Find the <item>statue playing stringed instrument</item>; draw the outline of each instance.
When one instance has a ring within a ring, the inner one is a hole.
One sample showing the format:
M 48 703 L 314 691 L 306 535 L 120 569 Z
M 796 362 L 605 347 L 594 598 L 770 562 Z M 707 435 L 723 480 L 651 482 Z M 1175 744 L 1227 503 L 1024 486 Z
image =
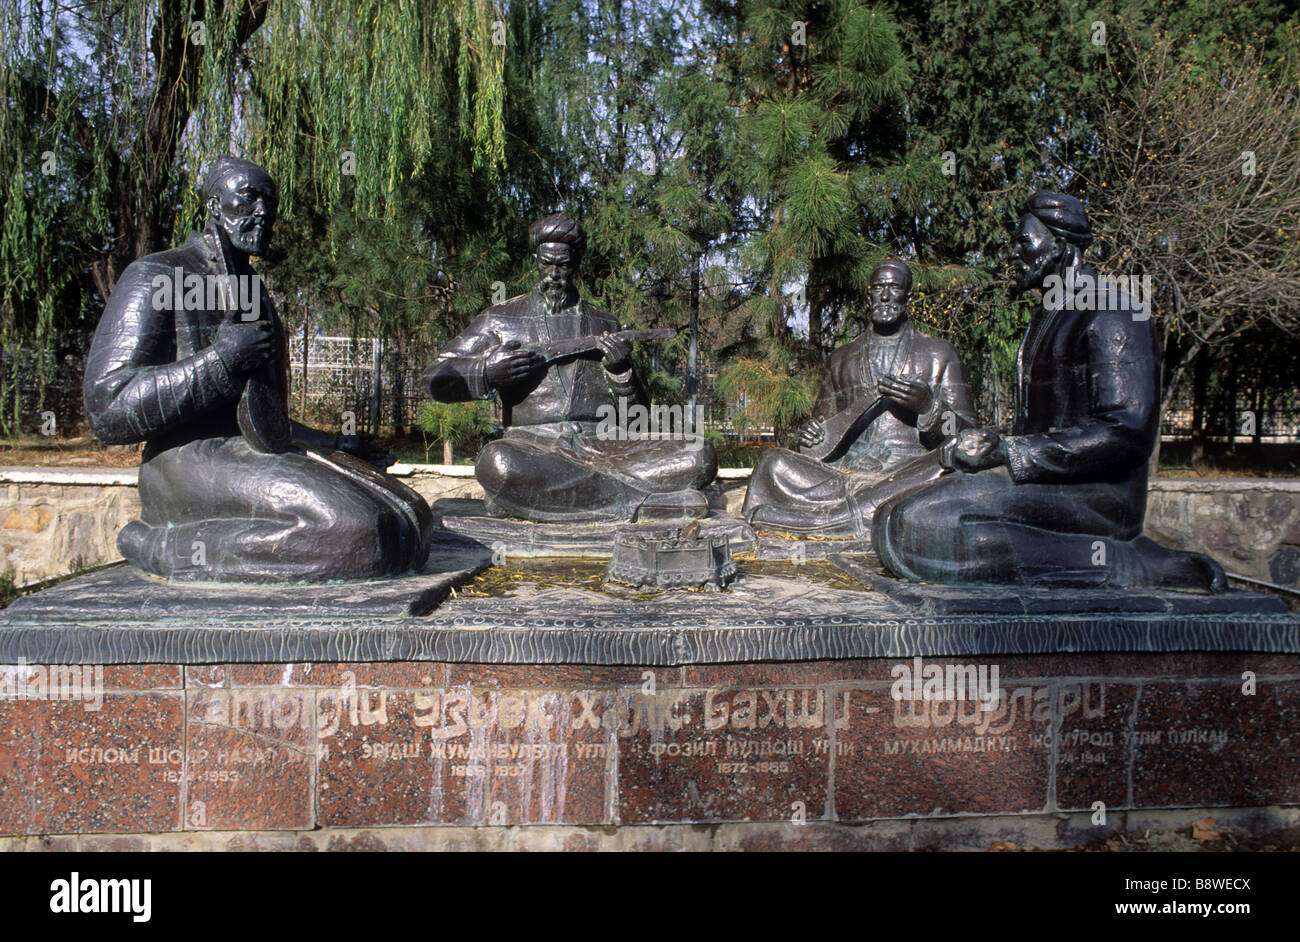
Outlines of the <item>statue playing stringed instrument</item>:
M 781 532 L 868 539 L 874 510 L 885 499 L 938 477 L 943 471 L 934 452 L 944 441 L 975 421 L 963 366 L 952 345 L 915 330 L 906 313 L 912 282 L 911 271 L 902 260 L 887 259 L 876 267 L 871 277 L 869 323 L 859 338 L 835 350 L 828 359 L 814 418 L 799 433 L 800 453 L 784 449 L 765 450 L 752 475 L 744 506 L 744 517 L 756 528 Z
M 602 435 L 601 422 L 609 413 L 626 414 L 630 405 L 649 407 L 648 396 L 630 357 L 634 341 L 660 339 L 674 331 L 624 331 L 612 315 L 580 298 L 574 280 L 586 242 L 580 225 L 562 214 L 552 214 L 529 227 L 530 246 L 536 254 L 539 282 L 530 293 L 496 304 L 480 315 L 437 358 L 423 377 L 431 397 L 446 403 L 501 395 L 505 436 L 488 444 L 477 458 L 475 474 L 485 493 L 488 514 L 541 522 L 578 522 L 688 519 L 706 516 L 710 507 L 702 489 L 715 479 L 717 463 L 715 451 L 696 429 L 676 440 Z

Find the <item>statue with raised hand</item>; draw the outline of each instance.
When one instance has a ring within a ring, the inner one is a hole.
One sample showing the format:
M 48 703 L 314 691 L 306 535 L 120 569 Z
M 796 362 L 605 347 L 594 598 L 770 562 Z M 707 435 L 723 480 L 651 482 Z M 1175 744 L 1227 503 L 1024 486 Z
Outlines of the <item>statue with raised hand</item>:
M 276 189 L 266 170 L 247 160 L 223 157 L 217 161 L 201 189 L 211 219 L 180 247 L 146 256 L 128 266 L 112 292 L 91 345 L 83 384 L 87 413 L 96 436 L 109 443 L 146 442 L 139 476 L 141 518 L 122 529 L 117 544 L 126 560 L 152 574 L 178 580 L 280 582 L 367 579 L 398 574 L 424 565 L 429 546 L 433 515 L 422 497 L 381 470 L 394 460 L 361 436 L 331 434 L 290 421 L 287 409 L 288 365 L 286 333 L 249 258 L 266 253 L 279 209 Z

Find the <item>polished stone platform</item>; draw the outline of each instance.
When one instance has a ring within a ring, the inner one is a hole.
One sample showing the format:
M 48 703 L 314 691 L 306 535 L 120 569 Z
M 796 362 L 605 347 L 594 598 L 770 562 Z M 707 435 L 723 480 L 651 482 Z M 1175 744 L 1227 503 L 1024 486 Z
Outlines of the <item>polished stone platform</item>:
M 865 588 L 882 593 L 904 610 L 923 615 L 961 614 L 966 615 L 1069 615 L 1087 613 L 1093 614 L 1246 615 L 1289 612 L 1286 605 L 1279 597 L 1248 591 L 1230 591 L 1219 595 L 1148 589 L 1099 589 L 1015 587 L 941 586 L 913 583 L 897 579 L 882 569 L 875 555 L 828 554 L 827 560 L 861 582 Z
M 121 564 L 19 599 L 0 614 L 0 663 L 153 663 L 394 660 L 542 664 L 622 664 L 665 665 L 856 658 L 1106 651 L 1227 651 L 1300 652 L 1300 618 L 1257 593 L 1233 592 L 1220 597 L 1107 590 L 1034 596 L 1007 590 L 965 590 L 974 612 L 952 611 L 956 598 L 945 590 L 894 582 L 878 572 L 860 570 L 852 577 L 826 560 L 776 561 L 741 555 L 739 577 L 723 592 L 676 591 L 649 593 L 602 587 L 604 560 L 564 558 L 510 560 L 486 572 L 492 584 L 485 590 L 470 581 L 492 561 L 488 548 L 446 535 L 430 573 L 387 583 L 268 588 L 167 585 Z M 989 611 L 990 599 L 1001 600 L 999 611 Z
M 591 849 L 608 838 L 656 847 L 667 835 L 635 829 L 669 825 L 701 832 L 745 822 L 767 822 L 747 849 L 904 849 L 1012 841 L 1023 847 L 1090 847 L 1159 825 L 1161 814 L 1234 821 L 1250 836 L 1291 825 L 1300 799 L 1300 754 L 1293 746 L 1300 715 L 1300 655 L 1177 652 L 1019 655 L 965 660 L 997 672 L 998 702 L 989 710 L 973 699 L 899 700 L 892 689 L 899 661 L 884 658 L 660 667 L 409 662 L 107 665 L 97 699 L 0 700 L 0 835 L 137 835 L 119 847 L 170 847 L 146 836 L 226 832 L 245 847 L 262 846 L 252 832 L 326 832 L 359 850 L 437 845 L 436 829 L 474 828 L 484 842 L 514 840 L 539 848 L 548 827 L 571 826 L 560 849 Z M 833 840 L 817 827 L 871 826 Z M 9 684 L 41 667 L 0 668 Z M 366 833 L 383 827 L 406 829 L 404 840 Z
M 662 533 L 685 526 L 684 522 L 565 524 L 534 523 L 485 515 L 483 500 L 446 498 L 433 503 L 435 522 L 450 532 L 475 541 L 507 557 L 586 556 L 596 558 L 608 558 L 612 555 L 614 535 L 623 532 L 647 535 Z M 726 534 L 730 535 L 732 554 L 752 552 L 758 544 L 753 530 L 737 517 L 715 511 L 701 521 L 700 538 Z
M 293 587 L 170 585 L 121 565 L 73 578 L 0 610 L 0 679 L 0 846 L 96 846 L 94 834 L 117 846 L 169 848 L 224 831 L 236 847 L 278 846 L 309 833 L 360 848 L 440 846 L 434 832 L 541 849 L 548 833 L 565 835 L 553 849 L 593 849 L 591 833 L 610 846 L 732 828 L 746 849 L 901 849 L 1012 841 L 1024 846 L 1090 847 L 1144 832 L 1162 815 L 1231 818 L 1250 836 L 1272 833 L 1300 798 L 1300 760 L 1291 744 L 1300 711 L 1300 617 L 1257 593 L 1021 592 L 941 589 L 892 581 L 863 553 L 820 556 L 797 541 L 760 540 L 727 590 L 646 592 L 603 587 L 604 558 L 512 557 L 479 540 L 443 531 L 423 574 L 386 582 Z M 983 667 L 997 690 L 995 701 L 898 699 L 893 679 L 918 656 L 942 667 Z M 1098 801 L 1110 816 L 1096 825 Z
M 193 623 L 196 618 L 217 622 L 289 622 L 318 619 L 380 619 L 428 614 L 451 593 L 451 589 L 490 566 L 492 554 L 470 541 L 445 540 L 434 545 L 421 573 L 381 580 L 285 586 L 174 582 L 145 574 L 123 562 L 16 599 L 0 617 L 22 621 L 77 624 L 86 621 L 126 624 L 155 621 L 161 624 Z

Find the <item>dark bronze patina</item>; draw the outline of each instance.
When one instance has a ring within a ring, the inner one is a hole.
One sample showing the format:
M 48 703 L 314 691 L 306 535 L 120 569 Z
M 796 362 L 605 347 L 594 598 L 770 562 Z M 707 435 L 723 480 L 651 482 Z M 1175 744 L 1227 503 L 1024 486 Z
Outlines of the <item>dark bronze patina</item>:
M 765 451 L 754 470 L 744 506 L 745 518 L 756 527 L 786 532 L 867 538 L 875 507 L 893 495 L 938 477 L 943 471 L 934 453 L 945 438 L 974 423 L 965 374 L 957 352 L 949 344 L 916 331 L 905 313 L 913 277 L 905 263 L 892 259 L 881 263 L 872 274 L 870 321 L 860 338 L 835 350 L 828 359 L 814 418 L 800 433 L 801 454 L 781 448 Z
M 382 471 L 393 459 L 360 436 L 337 436 L 291 422 L 287 409 L 288 363 L 286 334 L 248 257 L 265 253 L 278 211 L 275 185 L 264 169 L 248 161 L 224 157 L 217 162 L 202 188 L 212 218 L 202 233 L 193 233 L 183 246 L 141 258 L 127 267 L 108 301 L 90 349 L 84 383 L 86 411 L 97 437 L 109 443 L 146 442 L 139 477 L 141 519 L 124 526 L 117 543 L 125 559 L 147 572 L 177 580 L 283 582 L 378 578 L 422 566 L 428 553 L 433 516 L 421 496 Z
M 726 586 L 737 575 L 737 567 L 731 556 L 729 535 L 724 533 L 701 536 L 698 519 L 685 528 L 653 534 L 631 533 L 616 533 L 611 559 L 606 570 L 606 580 L 640 588 L 663 590 L 689 588 L 703 588 L 716 591 Z
M 530 244 L 536 255 L 540 280 L 531 292 L 490 307 L 440 353 L 423 380 L 433 398 L 450 403 L 500 394 L 506 431 L 502 440 L 489 443 L 477 459 L 476 472 L 489 514 L 535 521 L 619 521 L 702 517 L 709 511 L 703 490 L 715 477 L 717 461 L 713 448 L 699 435 L 686 440 L 622 439 L 601 432 L 601 424 L 619 405 L 648 407 L 649 399 L 631 361 L 634 334 L 622 332 L 611 314 L 580 299 L 574 281 L 585 241 L 577 222 L 555 213 L 530 227 Z M 599 349 L 599 361 L 580 355 L 553 356 L 550 351 Z
M 890 571 L 913 580 L 936 583 L 1167 587 L 1221 591 L 1226 588 L 1223 570 L 1205 555 L 1169 550 L 1142 536 L 1148 481 L 1148 463 L 1158 432 L 1160 398 L 1158 347 L 1147 312 L 1131 299 L 1096 290 L 1096 275 L 1081 257 L 1092 237 L 1081 202 L 1071 197 L 1039 190 L 1027 203 L 1016 233 L 1012 255 L 1016 287 L 1028 292 L 1073 283 L 1093 286 L 1091 294 L 1062 292 L 1064 303 L 1036 308 L 1018 352 L 1014 423 L 1010 429 L 967 429 L 943 447 L 940 460 L 957 472 L 882 505 L 873 520 L 873 546 Z

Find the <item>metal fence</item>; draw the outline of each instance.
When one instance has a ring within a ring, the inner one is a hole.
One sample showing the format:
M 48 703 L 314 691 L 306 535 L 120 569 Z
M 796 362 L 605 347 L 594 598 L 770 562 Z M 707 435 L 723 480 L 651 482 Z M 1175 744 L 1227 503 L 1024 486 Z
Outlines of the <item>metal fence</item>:
M 420 377 L 436 352 L 408 346 L 385 345 L 380 339 L 331 336 L 312 337 L 304 350 L 303 338 L 299 336 L 289 342 L 291 410 L 307 421 L 338 426 L 344 413 L 353 413 L 358 430 L 374 433 L 381 429 L 409 428 L 414 422 L 420 402 L 426 397 L 420 386 Z
M 1288 394 L 1273 397 L 1263 406 L 1258 406 L 1250 396 L 1238 396 L 1234 405 L 1227 396 L 1217 397 L 1207 401 L 1204 408 L 1203 429 L 1205 440 L 1225 443 L 1256 442 L 1264 444 L 1300 444 L 1300 389 Z M 1194 426 L 1194 404 L 1190 394 L 1176 398 L 1162 417 L 1161 435 L 1162 441 L 1184 441 L 1192 439 Z
M 305 352 L 301 334 L 289 339 L 291 413 L 304 422 L 332 428 L 340 426 L 344 412 L 353 413 L 358 431 L 412 429 L 421 403 L 427 398 L 419 379 L 438 351 L 409 344 L 384 344 L 374 337 L 312 336 Z M 81 392 L 85 358 L 68 354 L 59 362 L 52 352 L 0 350 L 0 377 L 16 388 L 23 429 L 33 431 L 40 427 L 44 413 L 53 413 L 61 432 L 78 427 L 83 415 Z M 1258 408 L 1251 396 L 1238 396 L 1234 409 L 1225 395 L 1212 396 L 1205 405 L 1204 426 L 1206 441 L 1300 444 L 1300 390 L 1283 393 L 1273 392 Z M 771 437 L 772 430 L 738 422 L 746 403 L 724 401 L 715 389 L 718 365 L 706 351 L 700 351 L 696 400 L 704 409 L 705 428 L 717 431 L 729 438 Z M 1163 416 L 1161 434 L 1163 441 L 1183 441 L 1192 438 L 1193 406 L 1190 390 L 1176 400 Z M 49 380 L 40 380 L 42 365 Z

